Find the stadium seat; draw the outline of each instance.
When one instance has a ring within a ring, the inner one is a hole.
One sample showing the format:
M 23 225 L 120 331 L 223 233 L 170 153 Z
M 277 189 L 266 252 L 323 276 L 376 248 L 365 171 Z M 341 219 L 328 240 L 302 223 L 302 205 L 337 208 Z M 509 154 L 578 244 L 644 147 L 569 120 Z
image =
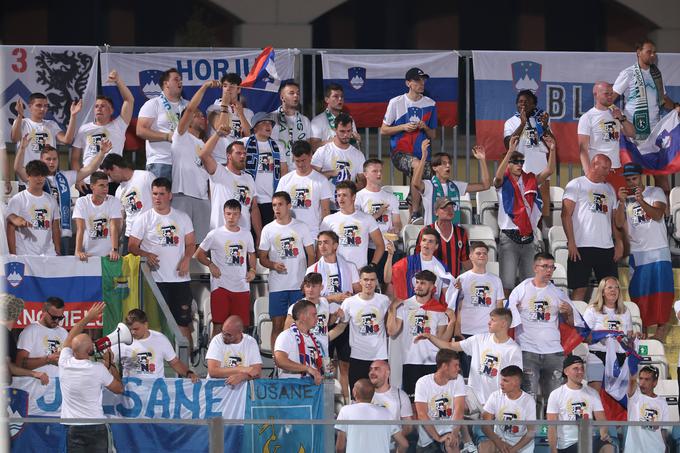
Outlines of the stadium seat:
M 674 379 L 659 379 L 655 391 L 656 394 L 665 398 L 667 403 L 669 406 L 669 421 L 675 423 L 680 422 L 680 417 L 678 413 L 678 382 Z
M 673 229 L 672 236 L 676 241 L 680 241 L 680 187 L 673 187 L 670 193 L 669 198 L 669 210 L 673 224 Z
M 564 189 L 558 186 L 551 186 L 550 190 L 551 210 L 552 226 L 562 226 L 561 216 L 562 206 L 562 201 L 564 193 Z
M 409 209 L 408 204 L 406 200 L 410 190 L 409 186 L 403 185 L 387 185 L 382 187 L 386 191 L 394 194 L 399 201 L 399 212 L 402 224 L 405 225 L 409 223 Z
M 471 242 L 476 241 L 480 241 L 486 244 L 489 248 L 489 261 L 498 261 L 498 255 L 496 242 L 492 228 L 486 225 L 463 224 L 461 226 L 467 230 L 470 243 Z
M 639 340 L 638 348 L 638 352 L 642 358 L 641 365 L 654 365 L 659 371 L 659 379 L 666 379 L 669 375 L 669 366 L 666 357 L 664 345 L 660 341 L 652 339 L 647 339 L 643 340 Z
M 479 224 L 487 226 L 491 228 L 495 239 L 498 239 L 499 234 L 499 230 L 497 218 L 498 214 L 498 196 L 495 188 L 489 188 L 491 189 L 475 193 Z
M 588 361 L 587 360 L 589 352 L 588 344 L 586 343 L 581 343 L 573 349 L 571 354 L 581 357 L 586 363 Z
M 633 332 L 642 332 L 642 321 L 640 311 L 638 305 L 631 301 L 624 301 L 624 304 L 629 311 L 631 315 L 633 327 Z
M 552 280 L 553 284 L 559 288 L 563 289 L 566 292 L 568 292 L 567 279 L 567 275 L 566 268 L 560 263 L 556 262 L 555 264 L 556 268 L 553 273 Z
M 471 198 L 469 193 L 466 193 L 460 196 L 460 208 L 461 218 L 460 223 L 465 224 L 473 224 L 473 210 L 472 205 Z
M 567 237 L 562 226 L 554 226 L 550 228 L 548 235 L 548 240 L 550 252 L 555 258 L 556 263 L 561 264 L 566 270 L 567 266 L 568 258 Z
M 576 300 L 571 301 L 578 310 L 581 315 L 583 315 L 588 306 L 587 302 Z
M 253 308 L 254 316 L 254 324 L 255 328 L 254 335 L 260 346 L 260 351 L 263 356 L 271 358 L 273 355 L 273 346 L 271 342 L 272 322 L 268 312 L 269 304 L 269 297 L 258 297 L 255 301 Z
M 402 240 L 404 248 L 404 252 L 408 255 L 412 254 L 416 247 L 416 243 L 418 235 L 421 229 L 425 228 L 423 225 L 419 225 L 405 224 L 402 230 Z
M 486 267 L 486 271 L 489 273 L 497 276 L 500 277 L 500 266 L 498 261 L 488 261 Z

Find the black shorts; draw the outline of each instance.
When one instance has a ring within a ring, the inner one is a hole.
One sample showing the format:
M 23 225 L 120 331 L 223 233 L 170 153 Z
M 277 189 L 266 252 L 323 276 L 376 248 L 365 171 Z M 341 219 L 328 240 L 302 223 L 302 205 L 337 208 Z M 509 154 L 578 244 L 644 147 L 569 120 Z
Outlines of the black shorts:
M 353 389 L 354 385 L 359 379 L 368 378 L 370 367 L 374 360 L 365 360 L 350 358 L 349 363 L 349 369 L 348 376 L 350 391 Z
M 189 280 L 184 282 L 158 282 L 157 285 L 178 325 L 184 327 L 189 326 L 192 320 L 191 309 L 193 297 L 191 292 Z
M 582 247 L 577 249 L 582 259 L 576 262 L 569 259 L 567 268 L 568 286 L 569 289 L 583 288 L 588 286 L 591 274 L 594 271 L 596 279 L 599 282 L 602 278 L 609 277 L 618 277 L 617 263 L 613 261 L 614 252 L 614 248 L 607 249 L 592 247 Z
M 347 326 L 343 332 L 337 337 L 329 343 L 329 357 L 333 357 L 335 351 L 336 356 L 339 361 L 348 362 L 350 360 L 351 348 L 349 344 L 349 326 Z
M 415 387 L 418 379 L 426 375 L 434 373 L 436 370 L 436 365 L 402 364 L 402 389 L 407 395 L 412 403 L 414 402 Z

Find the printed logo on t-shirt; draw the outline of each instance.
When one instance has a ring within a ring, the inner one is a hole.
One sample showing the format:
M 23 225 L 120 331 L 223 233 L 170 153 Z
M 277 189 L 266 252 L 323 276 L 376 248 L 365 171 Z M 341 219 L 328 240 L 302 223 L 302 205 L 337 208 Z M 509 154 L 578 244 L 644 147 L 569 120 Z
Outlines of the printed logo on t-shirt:
M 158 225 L 156 230 L 158 242 L 158 245 L 165 247 L 171 246 L 174 247 L 179 246 L 180 238 L 177 234 L 177 226 L 173 224 L 167 225 Z
M 550 304 L 549 301 L 543 300 L 531 300 L 529 303 L 530 319 L 534 321 L 546 322 L 551 320 Z
M 588 403 L 584 401 L 575 401 L 567 400 L 567 411 L 569 420 L 576 420 L 587 419 L 589 418 L 588 409 Z
M 511 421 L 519 419 L 519 414 L 516 412 L 511 412 L 504 409 L 500 414 L 500 420 L 505 421 Z M 520 426 L 516 425 L 501 425 L 502 432 L 510 434 L 516 434 L 519 432 Z
M 33 143 L 32 148 L 33 152 L 40 152 L 44 149 L 45 145 L 49 143 L 50 138 L 49 132 L 45 131 L 34 131 L 31 138 Z
M 299 253 L 299 249 L 296 244 L 296 238 L 293 236 L 282 237 L 278 236 L 277 238 L 279 243 L 278 251 L 280 259 L 294 259 L 298 257 Z
M 139 211 L 143 208 L 143 204 L 137 192 L 138 192 L 136 188 L 134 188 L 122 196 L 124 198 L 121 200 L 124 206 L 125 210 L 128 215 L 131 215 Z
M 327 318 L 326 314 L 317 314 L 317 322 L 315 326 L 311 330 L 314 335 L 327 335 L 328 331 Z
M 296 187 L 293 196 L 293 209 L 306 209 L 310 208 L 312 203 L 310 195 L 310 190 L 306 187 Z
M 431 333 L 431 329 L 428 323 L 429 318 L 426 313 L 418 313 L 412 310 L 409 313 L 409 322 L 410 332 L 412 336 L 427 333 Z
M 412 123 L 417 123 L 421 121 L 423 117 L 423 109 L 419 107 L 412 106 L 407 108 L 408 121 Z
M 383 203 L 379 203 L 371 202 L 369 209 L 369 214 L 373 216 L 376 213 L 381 210 L 384 205 Z M 387 224 L 389 219 L 388 215 L 384 212 L 381 216 L 376 219 L 376 222 L 380 224 Z
M 620 320 L 616 319 L 610 319 L 606 318 L 605 321 L 605 325 L 607 326 L 607 330 L 618 331 L 622 330 L 621 329 L 621 324 Z
M 90 155 L 94 155 L 100 151 L 101 144 L 103 140 L 107 138 L 107 134 L 105 130 L 101 133 L 96 133 L 86 137 L 88 138 L 86 140 L 88 147 L 87 153 Z
M 241 354 L 226 353 L 224 359 L 224 367 L 228 368 L 232 368 L 236 367 L 241 366 L 243 362 L 243 358 Z
M 651 219 L 640 205 L 636 201 L 631 203 L 626 203 L 626 209 L 628 217 L 631 219 L 631 222 L 634 227 L 647 223 L 651 222 Z
M 105 217 L 101 218 L 92 218 L 90 222 L 91 226 L 90 231 L 90 239 L 96 240 L 105 239 L 108 237 L 108 218 Z
M 380 331 L 379 320 L 378 314 L 372 311 L 368 312 L 359 311 L 358 316 L 356 317 L 359 328 L 359 333 L 364 336 L 371 335 L 377 335 Z
M 251 200 L 250 190 L 248 186 L 242 185 L 236 185 L 236 192 L 233 197 L 238 200 L 242 206 L 250 206 Z
M 616 126 L 616 122 L 612 121 L 601 121 L 599 124 L 601 130 L 602 136 L 602 140 L 605 142 L 619 141 L 619 132 Z
M 263 152 L 259 154 L 258 172 L 272 173 L 274 170 L 275 164 L 273 156 L 271 152 Z
M 340 279 L 338 274 L 333 274 L 328 276 L 329 290 L 329 294 L 336 294 L 341 292 L 340 283 Z
M 332 182 L 334 185 L 339 182 L 351 179 L 351 164 L 349 161 L 337 160 L 336 158 L 334 166 L 338 173 L 333 179 L 332 177 Z
M 471 301 L 473 306 L 478 306 L 487 307 L 491 306 L 492 302 L 491 294 L 489 286 L 483 284 L 473 286 Z
M 608 214 L 607 195 L 605 194 L 598 193 L 590 192 L 591 208 L 591 212 L 599 213 Z
M 133 358 L 136 368 L 139 372 L 144 373 L 155 373 L 155 364 L 153 361 L 153 351 L 145 351 L 143 352 L 138 352 Z
M 243 265 L 245 259 L 243 255 L 244 245 L 241 243 L 234 243 L 228 242 L 225 244 L 226 262 L 226 266 L 239 266 Z
M 342 225 L 342 234 L 339 241 L 341 246 L 350 247 L 356 247 L 360 246 L 362 241 L 361 237 L 361 232 L 359 226 L 351 224 L 352 225 Z
M 431 419 L 443 419 L 452 418 L 453 412 L 450 395 L 446 394 L 442 394 L 432 400 L 430 406 L 430 414 L 432 415 Z
M 32 217 L 31 221 L 33 229 L 42 230 L 47 230 L 50 228 L 49 211 L 47 208 L 35 208 L 35 206 L 32 210 Z
M 480 367 L 479 371 L 482 375 L 490 377 L 495 377 L 498 375 L 499 361 L 500 363 L 499 356 L 495 353 L 487 351 L 483 351 L 481 355 Z
M 660 417 L 658 410 L 656 408 L 650 407 L 646 404 L 642 404 L 640 408 L 640 416 L 639 420 L 647 422 L 654 422 L 661 421 L 659 417 Z M 642 428 L 646 430 L 653 431 L 657 431 L 661 427 L 655 426 L 643 426 Z
M 58 339 L 52 339 L 45 337 L 43 341 L 43 345 L 44 349 L 46 355 L 49 355 L 59 351 L 61 345 L 61 341 Z

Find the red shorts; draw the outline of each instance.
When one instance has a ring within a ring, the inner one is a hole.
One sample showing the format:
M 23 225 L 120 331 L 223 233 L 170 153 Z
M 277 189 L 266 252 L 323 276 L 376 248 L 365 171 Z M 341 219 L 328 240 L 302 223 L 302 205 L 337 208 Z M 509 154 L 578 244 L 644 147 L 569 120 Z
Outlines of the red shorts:
M 231 315 L 237 315 L 242 319 L 244 326 L 250 326 L 250 294 L 248 291 L 244 292 L 232 292 L 226 289 L 220 287 L 211 292 L 211 305 L 212 323 L 221 324 Z

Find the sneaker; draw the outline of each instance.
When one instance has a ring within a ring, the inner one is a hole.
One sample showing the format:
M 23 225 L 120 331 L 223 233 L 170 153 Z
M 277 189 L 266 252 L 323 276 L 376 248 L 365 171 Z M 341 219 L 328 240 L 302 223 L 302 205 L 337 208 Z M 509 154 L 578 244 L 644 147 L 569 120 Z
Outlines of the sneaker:
M 463 449 L 460 450 L 460 453 L 478 453 L 478 451 L 476 447 L 473 442 L 467 442 L 469 443 L 465 443 Z
M 409 224 L 412 224 L 423 225 L 424 221 L 424 218 L 418 213 L 414 212 L 411 216 L 409 220 Z

